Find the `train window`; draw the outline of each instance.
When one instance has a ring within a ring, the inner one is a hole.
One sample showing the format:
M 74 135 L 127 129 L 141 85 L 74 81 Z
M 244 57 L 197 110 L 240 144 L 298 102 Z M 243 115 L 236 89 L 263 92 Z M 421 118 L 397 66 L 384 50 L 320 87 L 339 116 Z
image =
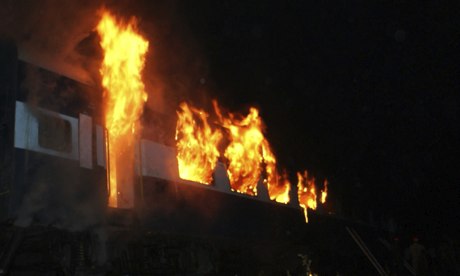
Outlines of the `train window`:
M 45 148 L 54 150 L 62 152 L 71 152 L 71 127 L 70 122 L 60 118 L 53 116 L 41 114 L 38 119 L 38 140 L 39 146 Z

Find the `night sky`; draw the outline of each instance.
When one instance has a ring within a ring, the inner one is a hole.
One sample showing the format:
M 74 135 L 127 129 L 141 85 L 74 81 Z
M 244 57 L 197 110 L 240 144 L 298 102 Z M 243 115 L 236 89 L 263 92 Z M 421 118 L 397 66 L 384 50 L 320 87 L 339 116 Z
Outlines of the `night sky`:
M 267 135 L 275 150 L 281 163 L 287 167 L 294 178 L 294 171 L 306 168 L 320 178 L 325 177 L 331 180 L 331 203 L 346 215 L 367 220 L 371 209 L 375 219 L 394 217 L 402 230 L 415 232 L 444 231 L 454 232 L 456 222 L 460 222 L 458 201 L 460 193 L 457 160 L 459 133 L 458 107 L 459 101 L 459 19 L 455 7 L 434 2 L 423 4 L 407 1 L 310 1 L 246 1 L 189 1 L 178 6 L 178 12 L 207 59 L 210 97 L 217 98 L 230 109 L 244 111 L 250 104 L 259 107 L 267 126 Z

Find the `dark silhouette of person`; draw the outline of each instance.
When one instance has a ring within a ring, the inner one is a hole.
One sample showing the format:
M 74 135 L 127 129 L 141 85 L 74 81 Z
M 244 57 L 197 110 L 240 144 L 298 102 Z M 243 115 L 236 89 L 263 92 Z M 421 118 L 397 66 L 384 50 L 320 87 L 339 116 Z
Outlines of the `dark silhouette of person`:
M 426 254 L 425 247 L 419 243 L 419 239 L 415 236 L 413 239 L 413 242 L 409 249 L 410 253 L 410 260 L 413 268 L 415 272 L 415 275 L 419 276 L 420 275 L 428 275 L 428 266 Z

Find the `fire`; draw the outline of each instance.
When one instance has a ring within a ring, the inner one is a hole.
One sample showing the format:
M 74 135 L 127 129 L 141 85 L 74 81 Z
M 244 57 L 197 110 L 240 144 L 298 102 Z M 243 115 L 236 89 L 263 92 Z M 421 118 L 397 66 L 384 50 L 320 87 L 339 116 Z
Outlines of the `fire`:
M 268 188 L 270 197 L 273 200 L 277 201 L 277 202 L 286 204 L 289 203 L 290 199 L 289 194 L 291 188 L 291 184 L 288 178 L 287 173 L 285 170 L 282 174 L 278 175 L 278 181 L 276 185 L 270 184 L 268 184 Z
M 298 182 L 297 186 L 298 190 L 298 195 L 299 205 L 303 208 L 306 222 L 308 223 L 308 219 L 307 208 L 314 210 L 316 210 L 317 206 L 317 198 L 316 191 L 315 182 L 314 178 L 309 177 L 307 171 L 305 171 L 302 175 L 299 171 L 297 174 Z
M 209 185 L 212 181 L 212 174 L 220 154 L 218 150 L 218 145 L 222 138 L 222 133 L 218 130 L 212 130 L 208 122 L 208 114 L 202 110 L 190 107 L 185 102 L 180 104 L 180 109 L 177 113 L 178 117 L 176 128 L 176 140 L 179 174 L 181 178 Z
M 258 110 L 252 107 L 249 109 L 249 113 L 246 117 L 236 118 L 237 116 L 231 113 L 226 117 L 223 116 L 218 106 L 216 101 L 214 101 L 214 107 L 217 114 L 223 127 L 227 129 L 230 143 L 226 149 L 224 155 L 228 161 L 227 173 L 229 177 L 232 190 L 251 195 L 257 195 L 257 185 L 261 177 L 263 172 L 265 172 L 264 183 L 267 187 L 269 193 L 270 199 L 282 203 L 289 203 L 289 198 L 290 184 L 287 179 L 286 174 L 279 176 L 276 165 L 276 158 L 271 149 L 268 140 L 264 137 L 263 130 L 263 123 Z
M 97 30 L 101 40 L 100 44 L 104 52 L 104 57 L 100 70 L 104 92 L 107 159 L 107 180 L 109 192 L 109 207 L 131 208 L 134 204 L 135 158 L 135 149 L 140 126 L 139 121 L 147 96 L 141 77 L 149 42 L 137 32 L 135 18 L 126 23 L 118 20 L 108 11 L 103 11 Z M 286 172 L 280 173 L 277 168 L 277 160 L 263 131 L 263 122 L 256 108 L 251 107 L 247 116 L 240 116 L 230 113 L 225 118 L 214 100 L 214 108 L 221 124 L 227 130 L 226 135 L 229 143 L 223 154 L 228 162 L 227 170 L 232 190 L 250 195 L 257 196 L 257 186 L 262 176 L 271 200 L 281 203 L 288 203 L 291 185 Z M 218 146 L 223 137 L 223 132 L 210 128 L 207 112 L 182 103 L 178 112 L 178 119 L 176 127 L 176 140 L 179 174 L 181 178 L 205 184 L 211 184 L 214 169 L 220 156 Z M 299 205 L 304 209 L 305 219 L 308 223 L 307 209 L 317 209 L 317 195 L 314 178 L 308 177 L 307 170 L 303 173 L 297 172 Z M 327 198 L 328 184 L 326 179 L 320 200 L 324 204 Z
M 214 107 L 222 125 L 229 131 L 229 137 L 230 143 L 226 149 L 224 155 L 228 161 L 227 171 L 229 178 L 232 190 L 251 195 L 257 195 L 257 184 L 260 178 L 262 172 L 261 163 L 263 159 L 261 151 L 261 144 L 265 140 L 261 130 L 262 126 L 262 122 L 259 116 L 258 110 L 254 108 L 250 108 L 249 113 L 246 118 L 236 119 L 234 114 L 230 113 L 228 118 L 223 117 L 216 102 L 214 100 Z
M 326 179 L 324 182 L 324 188 L 325 189 L 321 190 L 321 202 L 322 204 L 326 203 L 327 194 L 328 190 L 328 182 Z
M 147 94 L 144 89 L 144 85 L 141 78 L 141 73 L 144 67 L 145 57 L 149 43 L 137 32 L 135 18 L 127 23 L 119 21 L 109 11 L 103 11 L 101 20 L 96 28 L 101 39 L 100 45 L 105 53 L 100 71 L 102 78 L 102 85 L 104 89 L 105 123 L 107 130 L 109 203 L 109 207 L 117 207 L 132 208 L 134 192 L 133 188 L 135 155 L 134 157 L 136 137 L 139 127 L 139 119 L 142 113 L 144 104 L 147 99 Z
M 264 138 L 262 145 L 262 152 L 263 162 L 265 165 L 265 169 L 266 177 L 264 180 L 264 184 L 266 184 L 269 195 L 271 200 L 275 200 L 277 202 L 287 204 L 290 200 L 289 196 L 290 186 L 291 186 L 287 176 L 287 173 L 279 174 L 276 167 L 276 160 L 275 156 L 270 148 L 268 141 Z

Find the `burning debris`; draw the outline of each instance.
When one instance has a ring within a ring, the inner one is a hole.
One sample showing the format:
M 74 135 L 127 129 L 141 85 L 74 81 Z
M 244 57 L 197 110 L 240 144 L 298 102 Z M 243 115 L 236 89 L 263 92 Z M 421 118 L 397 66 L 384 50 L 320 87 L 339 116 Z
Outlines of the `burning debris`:
M 119 21 L 107 11 L 103 11 L 97 30 L 101 38 L 101 46 L 104 51 L 104 58 L 100 71 L 102 78 L 102 84 L 104 88 L 105 112 L 105 124 L 107 129 L 108 169 L 109 206 L 127 208 L 133 207 L 133 189 L 136 140 L 139 128 L 139 119 L 142 113 L 144 104 L 147 99 L 147 94 L 144 90 L 144 85 L 141 79 L 141 73 L 144 66 L 145 58 L 149 43 L 136 30 L 136 23 L 135 18 L 126 23 Z

